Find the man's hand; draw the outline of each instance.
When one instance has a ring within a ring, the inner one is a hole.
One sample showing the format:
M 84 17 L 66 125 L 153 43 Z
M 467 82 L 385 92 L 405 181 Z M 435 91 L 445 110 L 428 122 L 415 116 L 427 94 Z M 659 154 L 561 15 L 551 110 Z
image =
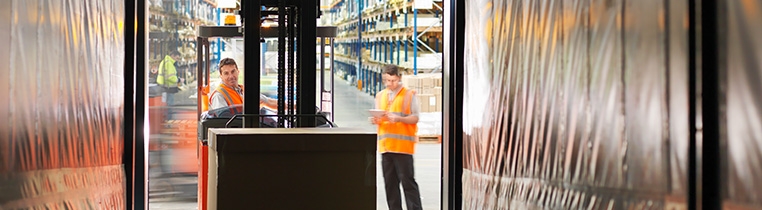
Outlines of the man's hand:
M 402 118 L 401 116 L 394 114 L 387 114 L 387 117 L 390 122 L 394 123 L 401 122 Z

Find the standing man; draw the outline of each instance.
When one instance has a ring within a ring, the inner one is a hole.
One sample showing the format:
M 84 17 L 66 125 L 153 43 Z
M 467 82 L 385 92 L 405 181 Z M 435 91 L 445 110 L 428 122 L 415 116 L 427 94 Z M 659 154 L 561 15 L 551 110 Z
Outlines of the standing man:
M 237 67 L 237 64 L 233 58 L 224 58 L 218 63 L 221 81 L 221 84 L 212 91 L 209 98 L 210 102 L 209 110 L 220 109 L 218 108 L 229 107 L 232 114 L 242 114 L 242 110 L 240 106 L 234 106 L 243 104 L 243 85 L 238 84 L 238 79 L 239 71 Z M 260 94 L 260 106 L 265 106 L 269 108 L 277 109 L 277 100 L 268 98 L 264 94 Z
M 401 74 L 398 67 L 394 65 L 386 65 L 383 70 L 383 81 L 386 88 L 376 95 L 376 108 L 387 111 L 381 118 L 372 117 L 370 121 L 378 126 L 378 145 L 379 151 L 382 155 L 382 167 L 388 207 L 391 210 L 402 210 L 402 205 L 399 184 L 403 187 L 407 206 L 407 210 L 421 210 L 422 208 L 419 189 L 414 177 L 413 153 L 416 142 L 417 123 L 419 119 L 419 105 L 412 90 L 405 88 L 401 83 Z
M 179 77 L 175 63 L 181 58 L 180 54 L 177 50 L 173 50 L 169 55 L 166 55 L 164 59 L 160 62 L 157 75 L 156 82 L 162 87 L 163 91 L 162 95 L 167 107 L 174 105 L 174 94 L 179 92 L 178 84 L 182 83 L 183 79 Z M 167 119 L 171 119 L 169 108 L 166 108 L 166 115 Z

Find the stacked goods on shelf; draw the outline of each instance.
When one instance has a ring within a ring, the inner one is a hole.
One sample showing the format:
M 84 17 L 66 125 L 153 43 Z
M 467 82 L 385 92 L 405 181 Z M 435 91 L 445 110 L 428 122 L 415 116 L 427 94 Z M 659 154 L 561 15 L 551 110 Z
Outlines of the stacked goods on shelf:
M 414 51 L 407 51 L 407 61 L 405 61 L 405 51 L 400 49 L 399 54 L 395 48 L 392 52 L 391 62 L 389 58 L 384 56 L 384 49 L 379 48 L 371 50 L 364 49 L 364 61 L 368 61 L 368 60 L 377 62 L 397 64 L 398 56 L 399 56 L 399 66 L 408 69 L 414 69 L 414 64 L 417 62 L 413 60 L 414 55 Z M 434 69 L 440 68 L 442 66 L 441 53 L 422 53 L 418 52 L 417 69 L 420 71 L 429 72 Z M 378 52 L 378 56 L 374 59 L 374 55 Z
M 408 14 L 407 25 L 409 27 L 413 27 L 415 23 L 416 19 L 417 19 L 417 26 L 420 27 L 438 26 L 442 26 L 440 18 L 438 16 L 437 18 L 435 14 L 417 14 L 417 18 L 414 18 L 413 19 L 413 14 Z M 404 27 L 405 25 L 405 19 L 404 17 L 402 18 L 397 18 L 397 23 L 395 23 L 395 27 Z
M 367 49 L 363 49 L 362 52 L 362 58 L 365 60 L 372 60 L 373 56 L 372 58 L 371 50 Z
M 442 110 L 442 75 L 435 73 L 433 74 L 428 74 L 406 75 L 402 76 L 402 84 L 416 92 L 416 98 L 419 104 L 421 114 L 419 115 L 418 130 L 417 135 L 421 137 L 437 136 L 441 135 L 442 120 L 441 116 Z
M 442 81 L 441 74 L 437 73 L 428 73 L 430 74 L 407 75 L 402 76 L 402 82 L 406 87 L 415 91 L 419 102 L 421 107 L 421 112 L 441 112 L 442 103 L 441 105 Z
M 378 21 L 375 26 L 374 30 L 371 30 L 371 32 L 374 31 L 382 31 L 386 30 L 391 29 L 391 23 L 388 21 Z M 396 28 L 396 25 L 395 26 Z
M 442 67 L 442 12 L 441 1 L 433 2 L 441 6 L 428 9 L 419 9 L 416 16 L 413 11 L 413 1 L 403 0 L 368 0 L 360 8 L 355 2 L 342 4 L 340 0 L 335 0 L 331 2 L 330 14 L 331 24 L 338 26 L 338 34 L 335 44 L 337 69 L 342 78 L 348 80 L 350 85 L 359 87 L 361 83 L 364 88 L 357 88 L 371 95 L 375 95 L 382 85 L 380 71 L 386 64 L 394 64 L 400 67 L 410 74 L 414 71 L 418 73 L 431 73 L 438 72 Z M 428 100 L 421 100 L 425 106 L 421 109 L 427 112 L 441 111 L 441 103 L 438 99 L 441 91 L 435 91 L 435 85 L 422 85 L 418 93 L 425 94 L 421 97 L 429 96 Z M 358 20 L 358 12 L 362 8 L 362 20 Z M 360 39 L 358 33 L 362 34 Z
M 415 64 L 417 64 L 417 70 L 427 70 L 429 71 L 438 68 L 442 67 L 442 53 L 418 53 L 417 61 L 414 61 L 413 57 L 414 57 L 413 53 L 411 52 L 408 53 L 408 61 L 404 61 L 404 52 L 403 50 L 401 60 L 399 66 L 409 69 L 413 69 Z

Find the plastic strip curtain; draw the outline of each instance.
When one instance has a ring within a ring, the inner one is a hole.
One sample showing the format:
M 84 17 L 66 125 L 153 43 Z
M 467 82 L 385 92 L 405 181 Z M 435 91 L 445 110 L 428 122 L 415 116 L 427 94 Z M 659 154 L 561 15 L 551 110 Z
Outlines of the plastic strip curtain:
M 762 20 L 762 1 L 722 1 L 724 5 L 727 24 L 722 24 L 727 28 L 726 37 L 720 45 L 727 47 L 724 68 L 725 77 L 721 81 L 725 94 L 724 119 L 722 131 L 723 137 L 722 142 L 727 148 L 722 156 L 728 158 L 721 163 L 728 165 L 722 174 L 725 178 L 726 193 L 723 204 L 725 208 L 748 209 L 762 209 L 762 81 L 762 37 L 762 28 L 759 24 Z
M 464 209 L 661 209 L 685 205 L 687 176 L 688 115 L 687 40 L 687 3 L 661 0 L 588 0 L 584 1 L 522 0 L 474 0 L 466 2 L 466 24 L 464 112 L 464 148 L 463 201 Z
M 125 208 L 124 171 L 122 164 L 124 81 L 124 42 L 123 38 L 124 2 L 113 0 L 0 0 L 0 100 L 0 117 L 2 121 L 0 128 L 0 209 L 121 209 Z

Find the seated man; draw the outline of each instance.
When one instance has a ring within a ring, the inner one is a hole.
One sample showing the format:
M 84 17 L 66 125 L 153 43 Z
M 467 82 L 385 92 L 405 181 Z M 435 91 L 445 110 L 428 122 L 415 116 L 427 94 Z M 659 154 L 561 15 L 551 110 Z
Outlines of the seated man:
M 238 84 L 238 77 L 239 73 L 236 62 L 231 58 L 225 58 L 220 61 L 219 66 L 220 76 L 222 83 L 210 93 L 210 105 L 209 109 L 210 111 L 222 108 L 229 108 L 231 114 L 242 114 L 242 106 L 240 106 L 243 102 L 243 86 Z M 260 107 L 266 107 L 272 109 L 277 110 L 277 100 L 266 97 L 264 94 L 260 94 Z

